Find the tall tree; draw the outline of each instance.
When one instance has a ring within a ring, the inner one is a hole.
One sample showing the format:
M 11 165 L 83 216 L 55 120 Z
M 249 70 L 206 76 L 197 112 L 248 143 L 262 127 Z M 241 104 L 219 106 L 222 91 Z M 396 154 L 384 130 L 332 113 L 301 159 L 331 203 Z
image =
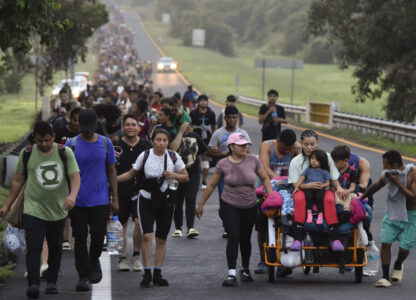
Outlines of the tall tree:
M 62 31 L 65 27 L 65 20 L 55 20 L 53 13 L 60 8 L 60 3 L 56 0 L 44 0 L 40 1 L 24 0 L 0 0 L 0 49 L 5 52 L 8 48 L 12 48 L 14 52 L 20 52 L 27 53 L 31 48 L 29 37 L 33 34 L 38 34 L 41 38 L 41 44 L 49 44 L 53 39 L 53 34 L 58 31 Z
M 341 67 L 346 68 L 350 66 L 354 68 L 353 74 L 357 79 L 357 83 L 351 88 L 356 97 L 358 101 L 364 102 L 368 99 L 377 99 L 384 93 L 388 93 L 388 101 L 385 107 L 387 118 L 411 122 L 415 120 L 416 108 L 416 2 L 405 0 L 314 0 L 309 13 L 309 24 L 307 30 L 310 35 L 316 36 L 328 34 L 332 41 L 340 41 L 341 47 L 337 55 Z

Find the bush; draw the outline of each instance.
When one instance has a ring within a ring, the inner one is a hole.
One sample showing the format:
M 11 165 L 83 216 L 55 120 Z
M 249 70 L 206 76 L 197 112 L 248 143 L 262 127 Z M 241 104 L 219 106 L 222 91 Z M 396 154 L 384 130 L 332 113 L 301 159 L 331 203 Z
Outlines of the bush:
M 326 39 L 322 38 L 316 38 L 308 43 L 305 47 L 303 51 L 303 58 L 307 63 L 324 64 L 329 64 L 333 63 L 334 55 L 334 47 L 329 46 Z

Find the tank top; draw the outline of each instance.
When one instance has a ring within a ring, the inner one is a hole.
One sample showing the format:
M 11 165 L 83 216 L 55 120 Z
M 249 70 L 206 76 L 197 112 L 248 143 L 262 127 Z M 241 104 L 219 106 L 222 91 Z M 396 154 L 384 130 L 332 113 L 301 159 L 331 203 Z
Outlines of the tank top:
M 288 176 L 288 173 L 289 167 L 292 157 L 291 153 L 289 151 L 284 157 L 280 158 L 279 158 L 275 152 L 273 142 L 273 140 L 270 140 L 271 149 L 270 154 L 270 168 L 279 176 Z
M 387 180 L 386 173 L 390 170 L 384 170 L 382 173 L 382 180 L 386 183 L 388 191 L 387 196 L 387 213 L 389 220 L 394 221 L 400 221 L 407 222 L 408 220 L 406 205 L 406 198 L 405 194 L 401 191 L 397 185 L 393 183 L 388 179 Z M 406 187 L 408 173 L 414 165 L 408 163 L 403 171 L 395 170 L 393 171 L 398 171 L 399 175 L 399 179 L 402 184 Z

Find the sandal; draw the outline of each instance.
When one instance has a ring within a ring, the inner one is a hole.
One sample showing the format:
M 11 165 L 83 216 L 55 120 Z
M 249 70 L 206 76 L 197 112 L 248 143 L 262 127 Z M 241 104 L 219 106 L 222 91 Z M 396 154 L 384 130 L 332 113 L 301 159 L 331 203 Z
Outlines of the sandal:
M 391 282 L 384 278 L 379 279 L 375 284 L 375 287 L 381 287 L 386 288 L 391 286 Z
M 401 282 L 403 278 L 404 265 L 402 263 L 401 270 L 397 270 L 393 268 L 390 278 L 391 278 L 391 282 L 397 284 L 401 283 Z

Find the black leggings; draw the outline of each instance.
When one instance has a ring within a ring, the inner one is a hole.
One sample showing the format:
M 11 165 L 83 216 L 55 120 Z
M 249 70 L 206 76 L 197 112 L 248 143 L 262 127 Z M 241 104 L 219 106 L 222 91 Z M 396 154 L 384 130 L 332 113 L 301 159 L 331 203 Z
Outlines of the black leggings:
M 308 189 L 304 190 L 305 195 L 307 204 L 306 205 L 307 210 L 312 210 L 313 204 L 316 204 L 319 213 L 323 213 L 324 211 L 323 198 L 324 200 L 325 190 L 323 189 Z
M 192 172 L 188 172 L 189 176 L 189 182 L 185 183 L 179 183 L 178 190 L 176 191 L 175 202 L 174 220 L 176 229 L 181 229 L 183 222 L 183 206 L 184 200 L 186 207 L 185 211 L 186 213 L 186 218 L 187 228 L 193 228 L 194 226 L 195 213 L 196 209 L 196 197 L 199 189 L 201 174 L 199 167 L 196 171 Z
M 236 269 L 236 266 L 238 254 L 238 246 L 240 246 L 241 255 L 243 268 L 249 268 L 251 252 L 251 236 L 256 219 L 256 206 L 246 209 L 239 208 L 232 206 L 220 199 L 220 213 L 224 222 L 225 229 L 228 234 L 226 253 L 228 266 L 229 269 Z

